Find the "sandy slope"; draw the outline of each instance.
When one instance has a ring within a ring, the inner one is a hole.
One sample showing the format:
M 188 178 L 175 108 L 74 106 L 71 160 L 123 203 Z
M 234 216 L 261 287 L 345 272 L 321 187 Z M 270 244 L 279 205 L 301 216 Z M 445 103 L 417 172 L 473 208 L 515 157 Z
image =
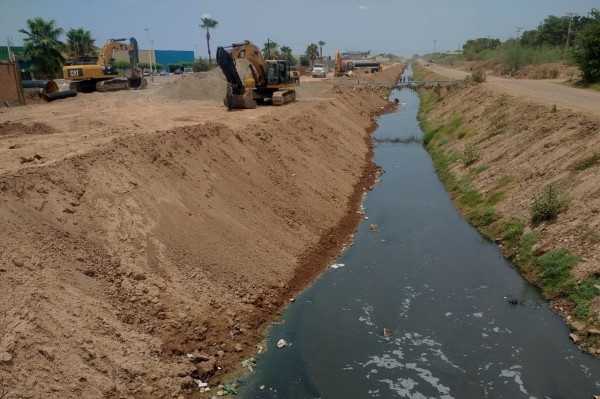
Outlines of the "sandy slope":
M 186 76 L 169 84 L 152 83 L 148 90 L 111 93 L 93 93 L 51 103 L 0 110 L 0 398 L 151 398 L 187 396 L 193 384 L 192 376 L 215 380 L 236 366 L 243 357 L 254 354 L 264 328 L 293 294 L 311 282 L 347 243 L 360 217 L 355 211 L 363 191 L 372 183 L 376 170 L 370 162 L 371 144 L 367 134 L 373 115 L 389 105 L 382 91 L 361 91 L 351 87 L 333 89 L 336 79 L 306 80 L 299 89 L 299 102 L 290 105 L 227 112 L 221 101 L 224 83 L 219 73 Z M 392 82 L 401 70 L 398 66 L 376 76 Z M 197 355 L 192 363 L 186 354 L 196 351 Z

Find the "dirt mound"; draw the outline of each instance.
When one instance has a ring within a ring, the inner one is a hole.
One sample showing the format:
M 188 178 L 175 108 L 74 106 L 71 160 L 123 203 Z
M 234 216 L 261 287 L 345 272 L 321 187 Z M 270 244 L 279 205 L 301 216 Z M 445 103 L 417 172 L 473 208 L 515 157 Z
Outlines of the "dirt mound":
M 29 126 L 23 123 L 7 121 L 0 124 L 0 136 L 6 136 L 4 137 L 25 135 L 44 134 L 51 134 L 56 132 L 56 129 L 53 128 L 45 123 L 35 122 Z
M 227 83 L 223 74 L 220 68 L 215 68 L 208 72 L 201 72 L 181 76 L 178 80 L 166 84 L 156 93 L 160 96 L 174 100 L 192 100 L 214 102 L 222 102 L 226 91 Z
M 92 93 L 58 105 L 52 104 L 3 110 L 0 116 L 15 121 L 48 121 L 58 132 L 50 136 L 6 138 L 19 148 L 0 145 L 0 159 L 5 160 L 0 177 L 0 221 L 0 294 L 0 397 L 67 398 L 150 398 L 192 396 L 193 377 L 216 380 L 238 365 L 243 357 L 253 355 L 265 326 L 298 290 L 312 281 L 347 242 L 360 217 L 354 210 L 375 174 L 370 162 L 371 146 L 366 131 L 372 123 L 371 116 L 389 103 L 377 92 L 344 90 L 334 94 L 331 83 L 319 83 L 310 90 L 327 100 L 304 101 L 284 106 L 229 112 L 222 105 L 164 101 L 141 92 Z M 170 95 L 196 90 L 207 92 L 211 83 L 219 82 L 218 72 L 184 76 Z M 42 155 L 47 162 L 31 165 L 14 160 L 21 150 Z

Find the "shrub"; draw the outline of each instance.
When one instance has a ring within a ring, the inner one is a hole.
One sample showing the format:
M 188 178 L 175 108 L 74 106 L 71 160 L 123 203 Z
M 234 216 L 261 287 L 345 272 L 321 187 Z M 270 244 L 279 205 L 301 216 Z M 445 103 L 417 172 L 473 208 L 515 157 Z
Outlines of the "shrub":
M 475 226 L 481 227 L 482 226 L 487 226 L 498 220 L 498 216 L 494 208 L 489 206 L 479 206 L 471 211 L 469 214 L 469 218 Z
M 587 169 L 599 163 L 600 163 L 600 154 L 596 153 L 595 152 L 592 156 L 585 159 L 576 163 L 572 166 L 573 169 L 579 171 Z
M 545 292 L 552 296 L 560 296 L 572 293 L 574 289 L 575 284 L 570 272 L 577 262 L 578 258 L 567 251 L 563 249 L 559 249 L 550 251 L 536 259 L 534 263 L 539 268 L 541 285 Z
M 472 78 L 474 82 L 478 83 L 482 83 L 486 81 L 486 73 L 484 69 L 480 68 L 479 68 L 472 73 Z
M 511 218 L 504 223 L 504 228 L 501 234 L 501 238 L 506 241 L 513 242 L 519 239 L 523 234 L 525 226 L 524 222 L 517 218 Z
M 600 295 L 600 279 L 597 277 L 590 277 L 583 281 L 576 290 L 570 297 L 575 304 L 577 317 L 582 318 L 588 317 L 589 313 L 589 307 L 592 301 L 596 296 Z
M 426 148 L 440 130 L 438 129 L 433 129 L 426 132 L 425 133 L 423 137 L 423 144 Z
M 539 192 L 534 194 L 533 203 L 531 209 L 531 221 L 534 223 L 538 223 L 542 221 L 551 220 L 555 218 L 560 213 L 565 203 L 565 199 L 559 195 L 552 185 L 548 185 Z
M 558 111 L 557 106 L 556 104 L 553 104 L 551 108 L 551 112 L 554 113 L 556 113 Z
M 480 173 L 490 168 L 490 165 L 488 164 L 482 164 L 478 166 L 475 171 L 476 173 Z
M 533 246 L 539 241 L 540 237 L 539 233 L 535 231 L 530 232 L 522 235 L 519 241 L 518 264 L 522 267 L 526 267 L 532 263 L 534 259 L 533 250 Z
M 501 191 L 492 191 L 487 197 L 485 203 L 488 205 L 493 206 L 497 204 L 504 199 L 506 195 L 505 192 Z
M 481 155 L 480 154 L 476 147 L 472 144 L 467 144 L 463 152 L 462 159 L 464 166 L 469 166 L 473 164 L 479 160 Z
M 192 68 L 194 72 L 202 72 L 211 70 L 214 67 L 207 60 L 199 59 L 198 59 L 192 64 Z
M 482 203 L 482 198 L 480 193 L 475 187 L 470 184 L 466 184 L 461 190 L 460 196 L 458 197 L 458 201 L 461 205 L 466 206 L 470 208 L 473 208 Z

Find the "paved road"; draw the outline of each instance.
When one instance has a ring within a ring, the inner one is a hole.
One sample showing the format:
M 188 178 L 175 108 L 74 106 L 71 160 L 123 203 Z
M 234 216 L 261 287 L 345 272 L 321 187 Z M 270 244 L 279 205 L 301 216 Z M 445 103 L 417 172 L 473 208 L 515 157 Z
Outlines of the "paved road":
M 562 79 L 546 80 L 512 79 L 488 76 L 485 84 L 507 94 L 524 97 L 536 102 L 551 106 L 555 104 L 560 109 L 570 109 L 577 112 L 581 112 L 600 116 L 600 92 L 590 90 L 575 88 L 564 85 Z M 463 79 L 471 72 L 444 67 L 437 65 L 432 65 L 427 67 L 441 75 L 453 79 Z

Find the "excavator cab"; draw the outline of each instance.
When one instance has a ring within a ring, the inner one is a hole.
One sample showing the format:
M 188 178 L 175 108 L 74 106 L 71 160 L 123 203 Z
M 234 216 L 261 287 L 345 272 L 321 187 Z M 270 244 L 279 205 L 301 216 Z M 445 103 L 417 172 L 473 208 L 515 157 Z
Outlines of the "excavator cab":
M 280 84 L 279 66 L 277 62 L 275 61 L 267 61 L 268 66 L 267 67 L 267 84 L 273 85 Z

